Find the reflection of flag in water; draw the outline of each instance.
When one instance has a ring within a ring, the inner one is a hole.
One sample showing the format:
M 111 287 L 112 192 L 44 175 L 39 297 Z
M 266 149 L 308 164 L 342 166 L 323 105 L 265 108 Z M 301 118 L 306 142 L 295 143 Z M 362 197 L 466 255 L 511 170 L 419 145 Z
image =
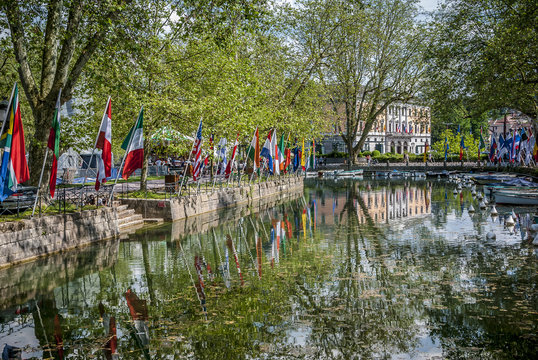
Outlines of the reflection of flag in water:
M 201 259 L 199 255 L 195 255 L 194 264 L 196 269 L 198 280 L 198 281 L 195 285 L 198 296 L 204 312 L 207 311 L 206 307 L 206 303 L 205 286 L 203 278 L 202 267 L 203 264 Z
M 58 352 L 59 359 L 62 360 L 64 357 L 63 341 L 60 323 L 60 319 L 58 314 L 56 314 L 54 320 L 54 336 L 56 344 L 56 348 Z
M 285 219 L 286 215 L 284 213 L 284 219 L 281 223 L 281 231 L 280 242 L 283 254 L 285 255 L 286 251 L 286 232 L 285 227 L 286 229 L 286 223 Z
M 316 230 L 317 216 L 317 203 L 315 199 L 313 201 L 312 199 L 314 214 L 313 222 L 314 226 L 314 230 Z
M 306 209 L 303 209 L 302 216 L 302 224 L 303 236 L 306 241 L 306 220 L 307 216 L 306 213 Z
M 257 260 L 258 270 L 258 274 L 260 280 L 262 276 L 262 243 L 260 238 L 259 238 L 257 233 L 255 233 L 256 247 Z
M 275 228 L 271 227 L 270 234 L 271 256 L 271 260 L 270 263 L 272 268 L 274 267 L 275 257 L 275 234 L 274 229 Z
M 460 201 L 460 207 L 462 213 L 464 208 L 463 201 L 463 192 L 460 192 L 460 197 L 459 195 Z
M 231 237 L 230 235 L 227 235 L 227 245 L 230 250 L 230 252 L 232 252 L 238 273 L 239 277 L 240 277 L 241 285 L 242 286 L 244 285 L 244 281 L 243 276 L 241 272 L 240 264 L 238 258 L 238 256 Z

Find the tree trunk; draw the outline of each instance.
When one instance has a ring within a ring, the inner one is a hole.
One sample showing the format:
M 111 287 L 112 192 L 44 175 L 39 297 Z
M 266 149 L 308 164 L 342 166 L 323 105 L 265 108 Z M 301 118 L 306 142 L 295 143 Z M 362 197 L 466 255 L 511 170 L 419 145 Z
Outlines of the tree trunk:
M 55 101 L 47 103 L 46 101 L 40 103 L 39 106 L 34 109 L 33 114 L 35 129 L 34 135 L 27 146 L 27 149 L 29 153 L 29 163 L 30 177 L 29 184 L 34 186 L 38 185 L 44 158 L 47 146 L 47 142 L 53 118 L 55 105 Z M 45 190 L 48 185 L 51 163 L 50 159 L 46 164 L 40 191 Z

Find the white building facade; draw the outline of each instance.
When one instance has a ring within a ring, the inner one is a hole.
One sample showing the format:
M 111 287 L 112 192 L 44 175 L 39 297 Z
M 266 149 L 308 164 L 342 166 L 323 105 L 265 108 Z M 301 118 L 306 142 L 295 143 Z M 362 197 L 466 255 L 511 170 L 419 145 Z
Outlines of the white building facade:
M 372 151 L 377 150 L 381 153 L 393 152 L 392 153 L 402 154 L 406 152 L 416 154 L 421 154 L 425 151 L 426 144 L 431 145 L 431 120 L 429 107 L 412 104 L 395 103 L 390 106 L 381 114 L 377 118 L 368 135 L 361 151 Z M 343 152 L 347 150 L 341 136 L 335 132 L 327 134 L 322 144 L 322 153 L 326 154 L 334 151 Z M 359 128 L 354 144 L 356 145 L 361 136 L 364 125 L 361 121 Z

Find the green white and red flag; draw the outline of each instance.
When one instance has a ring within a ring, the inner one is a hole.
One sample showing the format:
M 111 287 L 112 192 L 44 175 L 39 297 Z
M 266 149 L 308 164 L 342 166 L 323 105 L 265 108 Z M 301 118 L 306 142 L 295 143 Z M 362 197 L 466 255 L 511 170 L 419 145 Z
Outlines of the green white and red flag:
M 123 142 L 121 146 L 122 149 L 126 150 L 126 154 L 122 174 L 123 179 L 127 180 L 132 173 L 137 169 L 141 169 L 143 165 L 144 151 L 143 122 L 143 107 L 142 107 L 136 122 Z
M 4 146 L 4 150 L 0 172 L 0 201 L 4 201 L 7 197 L 16 192 L 19 184 L 29 180 L 29 172 L 26 157 L 23 126 L 21 118 L 21 113 L 19 99 L 19 93 L 17 84 L 15 83 L 4 121 L 2 135 L 0 139 L 0 146 Z
M 94 189 L 99 190 L 101 183 L 105 183 L 107 178 L 111 176 L 112 161 L 111 142 L 111 98 L 109 98 L 107 102 L 106 109 L 101 122 L 99 133 L 95 148 L 101 150 L 101 154 L 98 158 L 98 170 Z
M 57 177 L 57 161 L 59 157 L 60 131 L 60 121 L 61 116 L 60 112 L 61 108 L 60 100 L 61 96 L 61 89 L 60 89 L 57 100 L 55 108 L 53 121 L 50 129 L 48 141 L 48 147 L 53 153 L 53 160 L 49 182 L 50 195 L 53 199 L 55 192 Z

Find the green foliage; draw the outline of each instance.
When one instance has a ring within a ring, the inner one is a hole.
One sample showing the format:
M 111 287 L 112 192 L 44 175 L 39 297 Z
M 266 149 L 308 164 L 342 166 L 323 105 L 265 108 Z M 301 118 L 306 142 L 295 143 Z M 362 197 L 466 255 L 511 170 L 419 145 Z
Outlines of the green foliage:
M 348 156 L 349 155 L 345 152 L 341 152 L 333 151 L 333 152 L 326 154 L 325 157 L 330 158 L 347 158 Z
M 538 12 L 535 2 L 526 0 L 505 1 L 497 0 L 452 0 L 447 2 L 435 13 L 429 29 L 430 42 L 425 58 L 428 68 L 424 91 L 426 96 L 432 99 L 435 119 L 441 125 L 434 129 L 435 139 L 443 129 L 443 124 L 454 123 L 464 124 L 453 119 L 460 117 L 462 108 L 474 119 L 482 118 L 487 111 L 509 108 L 517 109 L 536 119 L 537 114 L 538 74 L 536 70 L 536 62 L 538 51 L 538 33 L 536 29 L 536 20 Z M 475 132 L 477 123 L 472 125 Z
M 379 150 L 374 150 L 372 153 L 372 155 L 374 158 L 380 156 L 381 154 Z
M 435 141 L 432 145 L 432 150 L 434 150 L 434 158 L 437 160 L 443 160 L 445 151 L 445 135 L 448 143 L 448 158 L 453 159 L 459 159 L 460 147 L 462 135 L 452 131 L 453 130 L 446 130 L 441 133 L 442 140 Z M 464 154 L 464 160 L 476 160 L 478 156 L 479 136 L 476 138 L 467 132 L 463 132 L 464 143 L 465 147 L 463 154 Z

